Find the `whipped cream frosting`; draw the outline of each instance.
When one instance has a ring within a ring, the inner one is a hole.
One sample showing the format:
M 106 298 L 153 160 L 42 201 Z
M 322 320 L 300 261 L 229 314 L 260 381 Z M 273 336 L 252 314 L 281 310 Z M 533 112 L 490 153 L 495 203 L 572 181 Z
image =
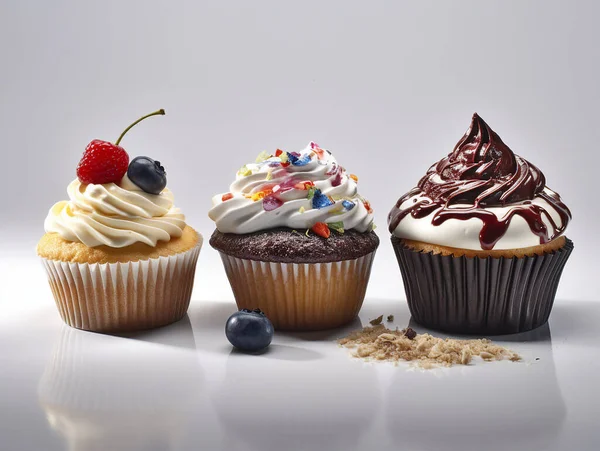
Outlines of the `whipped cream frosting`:
M 245 165 L 237 174 L 236 180 L 230 185 L 230 192 L 213 196 L 213 207 L 209 212 L 209 217 L 215 221 L 217 229 L 223 233 L 244 234 L 281 227 L 301 230 L 308 229 L 320 221 L 337 230 L 354 229 L 360 232 L 367 232 L 373 229 L 373 213 L 368 201 L 359 195 L 357 189 L 357 177 L 349 174 L 336 161 L 330 152 L 311 142 L 302 152 L 284 152 L 279 150 L 273 155 L 263 152 L 254 163 Z
M 179 209 L 173 206 L 173 195 L 167 187 L 158 195 L 146 193 L 129 180 L 126 174 L 120 183 L 94 184 L 83 184 L 77 179 L 70 183 L 67 189 L 69 200 L 56 203 L 50 210 L 44 224 L 47 233 L 57 233 L 66 240 L 82 243 L 89 247 L 104 245 L 114 248 L 124 247 L 140 242 L 155 247 L 158 241 L 168 241 L 172 238 L 181 236 L 186 224 L 184 216 Z
M 414 189 L 400 198 L 388 217 L 389 230 L 397 237 L 427 242 L 433 244 L 474 250 L 511 249 L 528 247 L 546 243 L 564 234 L 567 225 L 571 218 L 571 212 L 561 200 L 559 195 L 547 187 L 544 175 L 538 168 L 513 152 L 476 113 L 469 129 L 450 154 L 432 166 Z

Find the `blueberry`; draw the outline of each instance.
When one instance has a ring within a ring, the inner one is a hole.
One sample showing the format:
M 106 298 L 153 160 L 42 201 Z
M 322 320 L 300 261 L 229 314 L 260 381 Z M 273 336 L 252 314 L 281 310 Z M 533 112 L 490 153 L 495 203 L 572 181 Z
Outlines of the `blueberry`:
M 148 193 L 158 195 L 167 185 L 166 173 L 163 166 L 157 161 L 145 156 L 140 156 L 133 159 L 130 163 L 127 172 L 129 179 L 136 185 L 144 191 Z
M 272 340 L 274 332 L 272 324 L 262 311 L 258 309 L 253 310 L 243 309 L 231 315 L 227 321 L 225 330 L 227 338 L 233 346 L 242 351 L 255 352 L 259 351 L 268 347 Z

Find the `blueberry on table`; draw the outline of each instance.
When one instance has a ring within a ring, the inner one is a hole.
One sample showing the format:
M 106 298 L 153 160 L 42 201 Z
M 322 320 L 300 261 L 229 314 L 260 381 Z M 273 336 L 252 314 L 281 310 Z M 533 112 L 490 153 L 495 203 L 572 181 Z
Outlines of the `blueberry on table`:
M 274 330 L 271 322 L 260 309 L 249 310 L 243 309 L 231 315 L 227 321 L 225 329 L 227 338 L 234 347 L 240 350 L 250 352 L 256 352 L 264 349 L 269 346 L 273 338 Z
M 145 192 L 158 195 L 166 186 L 167 182 L 165 169 L 159 162 L 145 156 L 140 156 L 133 159 L 129 165 L 127 172 L 128 177 L 131 181 Z

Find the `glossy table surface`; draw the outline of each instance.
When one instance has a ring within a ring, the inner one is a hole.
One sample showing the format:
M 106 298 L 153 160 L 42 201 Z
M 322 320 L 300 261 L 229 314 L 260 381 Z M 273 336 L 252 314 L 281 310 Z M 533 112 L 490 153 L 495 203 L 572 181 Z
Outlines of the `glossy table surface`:
M 303 334 L 277 333 L 269 352 L 255 357 L 234 352 L 224 337 L 224 321 L 236 309 L 232 300 L 209 301 L 198 286 L 187 316 L 180 322 L 158 330 L 122 336 L 103 335 L 76 330 L 62 324 L 40 272 L 35 273 L 35 282 L 30 282 L 30 266 L 37 262 L 28 260 L 16 265 L 2 263 L 0 338 L 0 450 L 329 450 L 565 450 L 600 450 L 600 393 L 598 381 L 600 370 L 600 302 L 558 299 L 548 325 L 530 333 L 496 339 L 524 356 L 521 363 L 475 361 L 473 365 L 424 371 L 405 364 L 367 363 L 350 358 L 347 350 L 338 347 L 334 340 L 381 314 L 395 314 L 394 326 L 405 327 L 411 320 L 404 300 L 367 298 L 359 319 L 343 330 Z M 419 332 L 425 330 L 411 323 Z

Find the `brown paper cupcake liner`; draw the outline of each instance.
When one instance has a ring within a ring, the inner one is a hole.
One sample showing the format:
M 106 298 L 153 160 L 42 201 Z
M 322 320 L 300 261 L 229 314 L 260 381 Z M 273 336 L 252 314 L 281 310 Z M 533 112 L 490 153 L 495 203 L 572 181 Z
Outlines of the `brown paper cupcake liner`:
M 357 259 L 325 263 L 314 263 L 300 264 L 257 261 L 233 257 L 223 253 L 221 255 L 238 307 L 250 309 L 259 308 L 268 316 L 277 330 L 319 330 L 338 327 L 352 321 L 358 314 L 363 302 L 375 253 L 375 251 Z
M 458 257 L 415 251 L 403 245 L 400 239 L 392 236 L 392 242 L 401 271 L 410 311 L 415 321 L 426 327 L 443 331 L 458 333 L 495 335 L 524 332 L 539 327 L 548 321 L 562 271 L 573 249 L 573 242 L 567 239 L 566 244 L 559 250 L 538 256 L 517 258 L 478 258 Z
M 184 316 L 189 305 L 193 286 L 196 264 L 201 247 L 200 243 L 192 249 L 175 255 L 134 262 L 103 264 L 85 264 L 42 259 L 59 312 L 65 323 L 75 328 L 98 332 L 123 332 L 147 329 L 166 325 L 179 320 Z

